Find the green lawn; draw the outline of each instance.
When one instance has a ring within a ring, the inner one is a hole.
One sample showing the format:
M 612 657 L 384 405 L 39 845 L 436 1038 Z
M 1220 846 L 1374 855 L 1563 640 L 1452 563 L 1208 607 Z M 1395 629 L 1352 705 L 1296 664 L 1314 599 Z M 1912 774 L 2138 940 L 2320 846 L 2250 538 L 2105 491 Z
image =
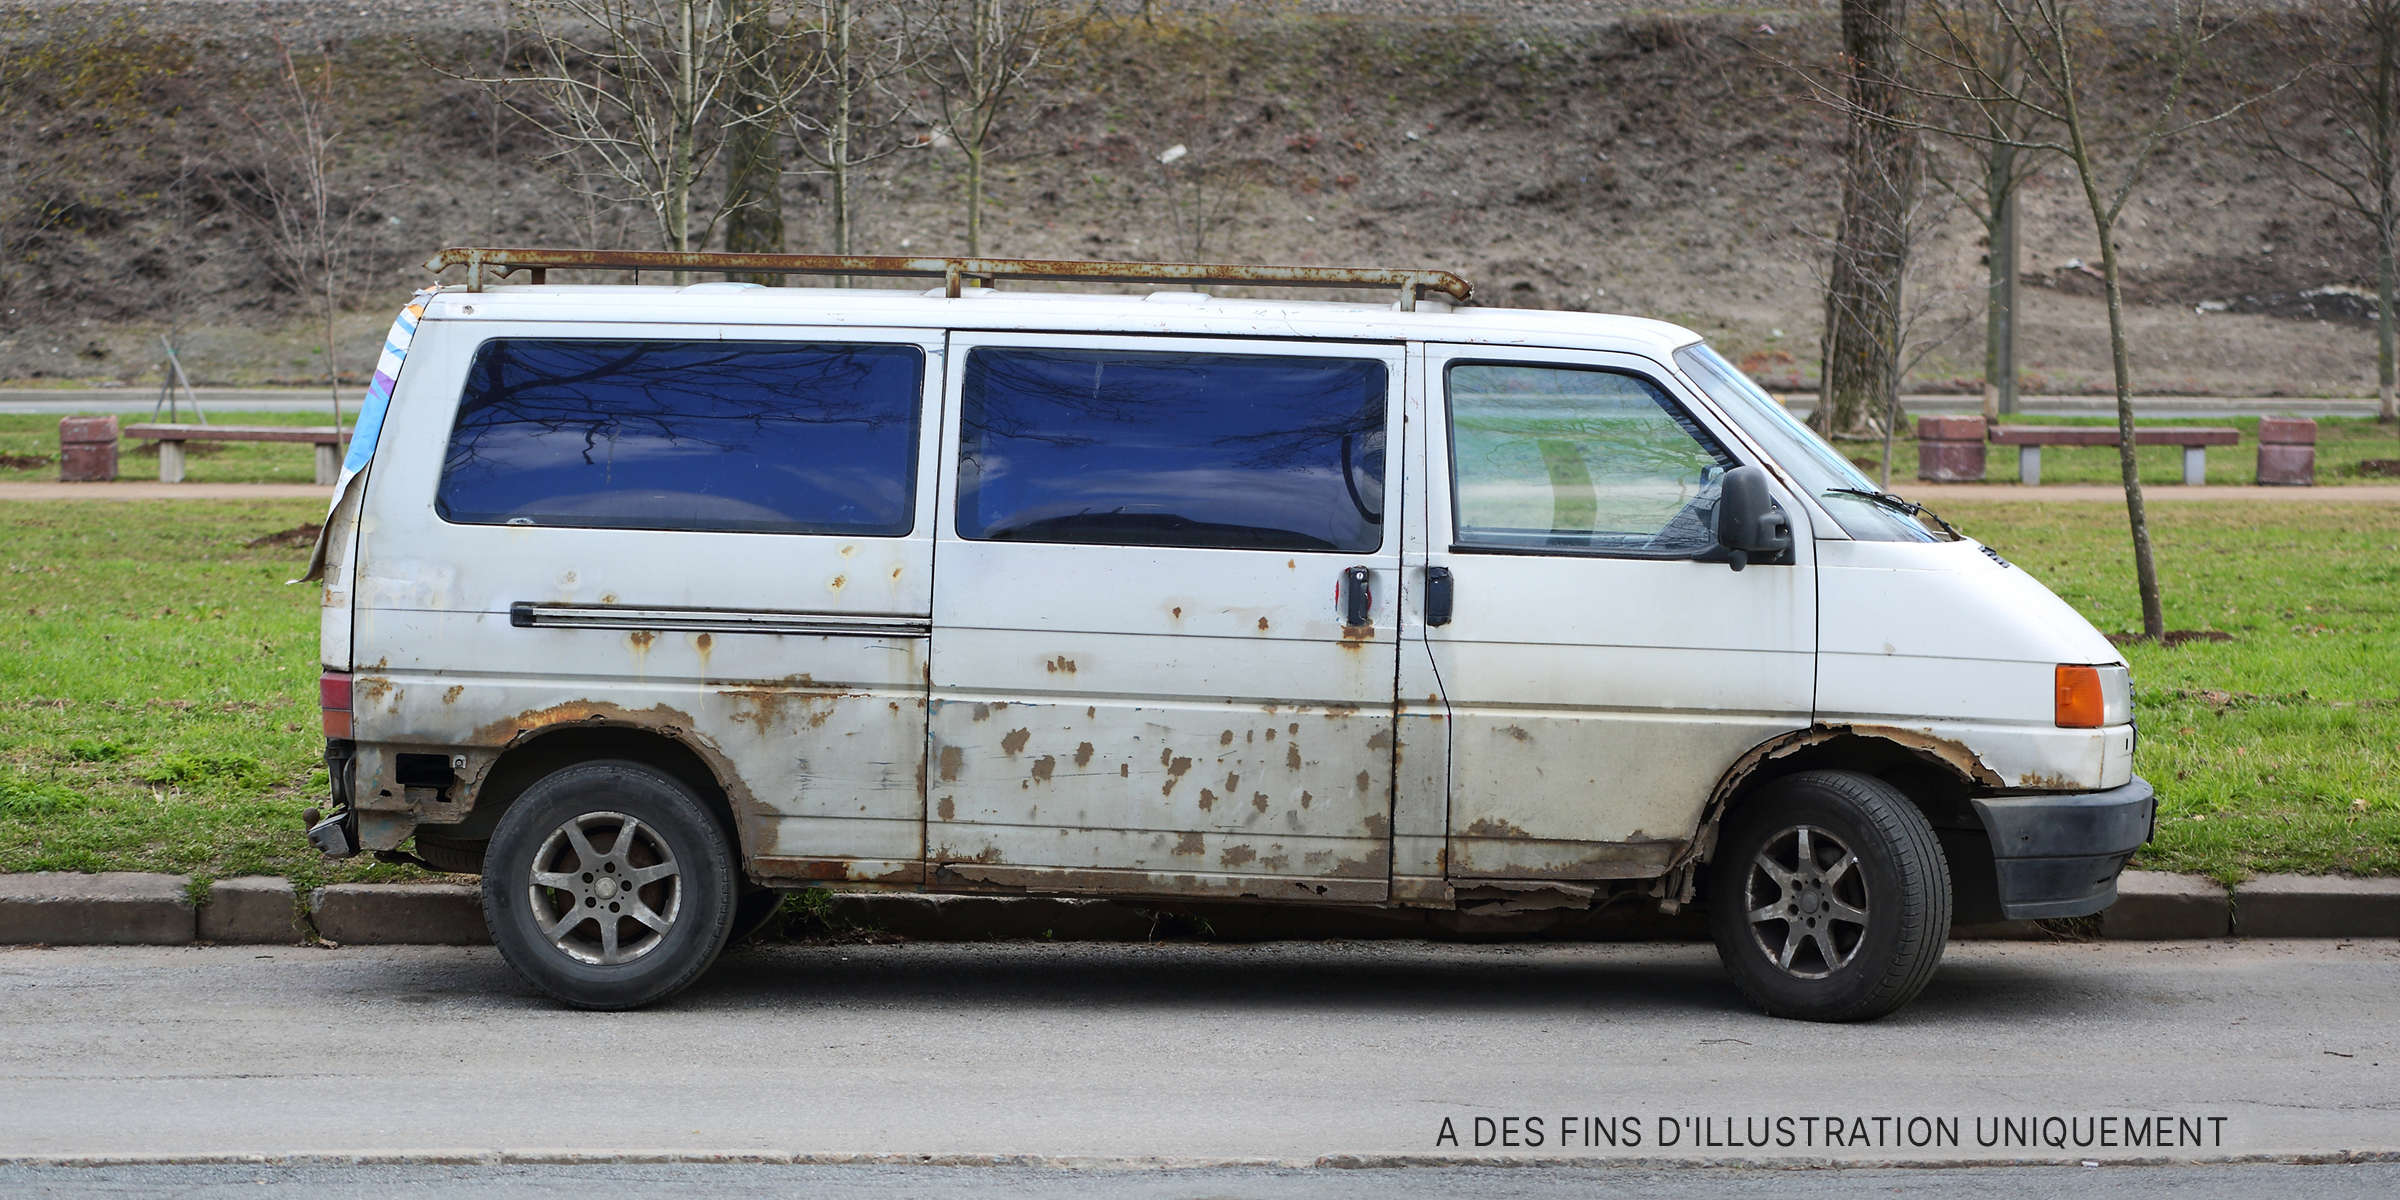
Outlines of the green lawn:
M 321 504 L 299 501 L 24 502 L 0 504 L 0 871 L 137 869 L 220 876 L 261 871 L 316 881 L 407 877 L 408 870 L 368 863 L 324 864 L 302 841 L 300 811 L 325 795 L 313 691 L 316 591 L 284 583 L 299 571 L 306 545 L 251 548 L 245 542 L 320 519 Z M 2281 503 L 2156 504 L 2153 510 L 2171 628 L 2225 631 L 2234 641 L 2128 646 L 2143 733 L 2137 767 L 2166 797 L 2159 837 L 2138 865 L 2221 875 L 2286 870 L 2400 874 L 2400 514 L 2400 505 Z M 2138 627 L 2121 509 L 2113 504 L 2014 502 L 1945 504 L 1944 515 L 2041 578 L 2110 633 Z
M 2362 474 L 2361 461 L 2400 461 L 2400 427 L 2382 425 L 2371 418 L 2318 417 L 2317 478 L 2319 485 L 2400 484 L 2400 475 Z M 2141 420 L 2140 426 L 2232 427 L 2241 430 L 2241 444 L 2207 448 L 2209 485 L 2247 485 L 2255 483 L 2258 417 Z M 2052 447 L 2043 448 L 2041 475 L 2044 484 L 2117 483 L 2120 475 L 2116 447 Z M 2174 446 L 2137 446 L 2137 457 L 2144 485 L 2176 486 L 2182 483 L 2182 449 Z M 1914 421 L 1903 428 L 1893 447 L 1892 489 L 1906 495 L 1917 478 L 1918 459 Z M 2019 482 L 2017 447 L 1987 444 L 1986 483 Z M 1871 478 L 1878 478 L 1883 448 L 1880 439 L 1836 442 Z M 2062 426 L 2114 426 L 2114 417 L 2008 416 L 2002 423 Z
M 209 442 L 186 442 L 186 481 L 210 483 L 311 483 L 314 470 L 314 447 L 304 443 Z M 58 415 L 0 414 L 0 463 L 0 481 L 55 481 L 58 477 Z M 330 413 L 226 412 L 210 412 L 210 423 L 224 425 L 324 426 L 331 423 Z M 156 480 L 158 467 L 156 443 L 126 438 L 121 442 L 119 478 L 129 480 Z M 148 421 L 148 416 L 119 414 L 121 428 Z M 351 425 L 356 412 L 349 402 L 344 405 L 344 426 Z M 187 406 L 183 420 L 192 422 Z

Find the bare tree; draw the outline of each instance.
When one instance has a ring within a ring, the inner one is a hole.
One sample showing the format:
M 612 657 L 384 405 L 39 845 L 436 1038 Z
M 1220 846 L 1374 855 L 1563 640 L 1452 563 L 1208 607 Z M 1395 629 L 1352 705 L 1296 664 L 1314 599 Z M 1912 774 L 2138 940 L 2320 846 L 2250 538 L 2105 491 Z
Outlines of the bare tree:
M 1909 89 L 1925 115 L 1897 119 L 1911 128 L 1977 144 L 2060 155 L 2075 169 L 2099 243 L 2118 419 L 2120 469 L 2132 538 L 2145 635 L 2154 639 L 2165 634 L 2163 607 L 2137 465 L 2130 365 L 2116 232 L 2119 217 L 2166 143 L 2187 131 L 2235 116 L 2242 105 L 2193 115 L 2188 85 L 2198 57 L 2229 25 L 2209 12 L 2204 0 L 2159 0 L 2139 30 L 2154 41 L 2144 55 L 2162 71 L 2164 85 L 2140 111 L 2100 116 L 2091 110 L 2101 59 L 2111 48 L 2092 5 L 2072 0 L 1933 0 L 1929 32 L 1913 46 L 1931 68 Z M 1942 112 L 1971 114 L 1970 119 L 1937 125 Z
M 966 204 L 968 256 L 980 256 L 987 159 L 1000 135 L 1000 119 L 1029 79 L 1048 66 L 1057 50 L 1083 28 L 1097 9 L 1097 1 L 1076 10 L 1048 7 L 1036 0 L 915 0 L 900 9 L 909 19 L 908 42 L 923 48 L 922 73 L 936 101 L 942 131 L 959 145 L 967 158 Z
M 2379 420 L 2400 422 L 2400 401 L 2395 391 L 2395 246 L 2400 243 L 2400 0 L 2339 0 L 2338 4 L 2300 15 L 2295 28 L 2304 40 L 2327 47 L 2328 59 L 2294 86 L 2283 104 L 2253 109 L 2242 126 L 2243 139 L 2251 148 L 2269 153 L 2301 194 L 2366 223 L 2373 241 L 2377 278 Z
M 515 23 L 526 33 L 531 61 L 525 71 L 478 78 L 518 115 L 551 137 L 558 148 L 548 157 L 565 165 L 578 186 L 603 199 L 637 202 L 653 215 L 662 248 L 683 253 L 704 247 L 728 208 L 723 205 L 704 213 L 697 193 L 731 131 L 778 126 L 795 80 L 773 69 L 771 49 L 777 29 L 771 0 L 515 0 Z M 768 80 L 766 95 L 743 91 Z
M 311 299 L 323 321 L 325 363 L 335 425 L 340 425 L 341 391 L 336 323 L 353 253 L 352 235 L 372 190 L 343 196 L 336 188 L 336 148 L 343 135 L 337 121 L 334 71 L 329 49 L 319 46 L 316 64 L 303 69 L 288 43 L 276 39 L 279 94 L 273 107 L 241 109 L 256 139 L 261 158 L 260 170 L 238 178 L 238 184 L 257 204 L 251 208 L 270 244 L 274 268 L 296 292 Z
M 1907 243 L 1902 231 L 1919 183 L 1915 126 L 1903 119 L 1910 95 L 1901 85 L 1905 0 L 1841 0 L 1843 111 L 1848 119 L 1840 231 L 1834 241 L 1827 287 L 1818 425 L 1827 433 L 1859 434 L 1870 429 L 1873 415 L 1890 407 L 1898 385 L 1899 315 L 1907 266 Z
M 813 169 L 829 179 L 832 252 L 845 255 L 853 252 L 854 185 L 857 170 L 898 151 L 902 145 L 894 130 L 907 111 L 888 97 L 895 84 L 918 65 L 897 14 L 884 0 L 811 0 L 822 59 L 821 82 L 807 102 L 794 105 L 791 115 L 795 147 Z

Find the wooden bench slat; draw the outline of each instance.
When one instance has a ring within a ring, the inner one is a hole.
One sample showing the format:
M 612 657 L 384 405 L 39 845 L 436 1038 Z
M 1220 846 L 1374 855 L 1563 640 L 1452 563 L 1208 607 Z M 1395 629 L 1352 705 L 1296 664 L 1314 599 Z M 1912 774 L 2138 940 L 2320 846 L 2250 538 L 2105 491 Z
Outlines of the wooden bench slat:
M 125 427 L 124 435 L 142 440 L 179 441 L 201 440 L 214 441 L 291 442 L 330 444 L 349 441 L 351 431 L 334 427 L 201 425 L 193 424 L 137 424 Z
M 2116 428 L 2096 426 L 2060 427 L 1999 425 L 1992 428 L 1990 439 L 1994 444 L 2024 446 L 2116 446 L 2119 440 Z M 2239 444 L 2239 429 L 2216 427 L 2137 427 L 2135 437 L 2136 445 L 2210 446 Z

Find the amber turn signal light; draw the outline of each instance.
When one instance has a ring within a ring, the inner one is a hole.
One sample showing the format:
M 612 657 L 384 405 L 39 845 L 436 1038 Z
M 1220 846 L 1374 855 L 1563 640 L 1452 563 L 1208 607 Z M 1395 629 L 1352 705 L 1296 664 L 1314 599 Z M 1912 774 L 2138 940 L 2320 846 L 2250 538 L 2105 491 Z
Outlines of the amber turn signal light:
M 2099 668 L 2087 665 L 2058 665 L 2055 674 L 2055 724 L 2062 728 L 2098 728 L 2104 726 L 2105 700 Z

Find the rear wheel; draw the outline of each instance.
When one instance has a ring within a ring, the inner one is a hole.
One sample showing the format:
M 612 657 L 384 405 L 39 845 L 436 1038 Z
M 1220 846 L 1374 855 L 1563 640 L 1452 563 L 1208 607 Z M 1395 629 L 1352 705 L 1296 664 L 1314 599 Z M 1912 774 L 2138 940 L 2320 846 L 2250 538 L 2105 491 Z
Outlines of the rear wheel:
M 708 968 L 728 939 L 734 917 L 738 874 L 726 834 L 703 801 L 679 780 L 644 765 L 603 760 L 564 768 L 535 783 L 502 814 L 484 858 L 482 888 L 486 918 L 495 942 L 511 966 L 532 985 L 566 1004 L 593 1009 L 626 1009 L 648 1004 L 681 990 Z
M 1858 1021 L 1883 1015 L 1911 1001 L 1930 980 L 1945 947 L 1952 906 L 1949 872 L 1937 838 L 1922 814 L 1893 786 L 1873 777 L 1843 771 L 1809 771 L 1779 780 L 1735 813 L 1711 863 L 1710 920 L 1722 961 L 1742 992 L 1772 1015 L 1824 1021 Z

